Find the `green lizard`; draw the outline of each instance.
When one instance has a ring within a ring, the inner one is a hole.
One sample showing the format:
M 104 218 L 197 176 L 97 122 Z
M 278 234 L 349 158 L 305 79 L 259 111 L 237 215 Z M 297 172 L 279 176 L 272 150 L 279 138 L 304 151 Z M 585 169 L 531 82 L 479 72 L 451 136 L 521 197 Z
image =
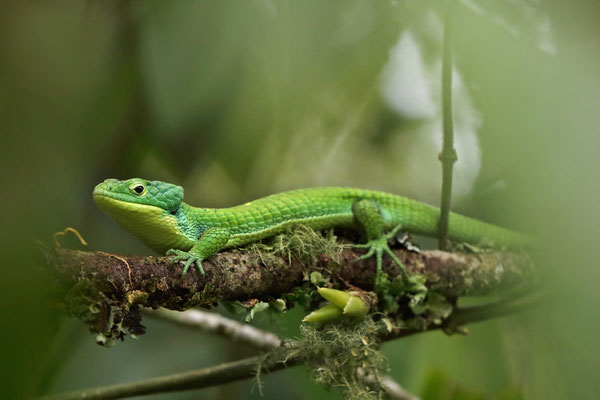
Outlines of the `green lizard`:
M 383 192 L 349 188 L 327 187 L 300 189 L 274 194 L 239 206 L 218 209 L 193 207 L 183 202 L 184 192 L 183 187 L 163 182 L 135 178 L 127 180 L 108 179 L 94 187 L 93 196 L 98 207 L 116 220 L 119 225 L 140 239 L 151 248 L 161 254 L 174 255 L 172 262 L 185 261 L 183 276 L 194 262 L 200 273 L 204 273 L 200 262 L 223 249 L 236 247 L 275 235 L 296 224 L 304 224 L 318 230 L 335 227 L 364 230 L 368 243 L 356 246 L 369 249 L 360 259 L 376 255 L 378 277 L 381 271 L 383 253 L 388 254 L 401 269 L 406 278 L 404 266 L 390 250 L 387 242 L 400 228 L 413 233 L 435 236 L 438 229 L 439 209 L 430 205 L 403 197 Z M 485 238 L 500 246 L 515 246 L 528 242 L 527 236 L 451 212 L 449 224 L 449 238 L 454 241 L 477 244 Z

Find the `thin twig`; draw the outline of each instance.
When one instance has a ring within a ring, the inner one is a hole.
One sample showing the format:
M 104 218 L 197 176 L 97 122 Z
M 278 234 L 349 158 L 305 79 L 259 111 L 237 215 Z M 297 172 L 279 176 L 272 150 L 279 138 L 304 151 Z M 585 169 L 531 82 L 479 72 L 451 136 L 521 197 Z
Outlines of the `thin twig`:
M 459 333 L 467 333 L 462 327 L 465 325 L 480 322 L 499 317 L 520 312 L 539 304 L 543 296 L 542 292 L 537 291 L 525 296 L 501 301 L 494 303 L 477 306 L 458 308 L 453 311 L 451 315 L 440 324 L 430 325 L 425 330 L 409 329 L 397 329 L 390 332 L 386 333 L 382 339 L 386 341 L 431 331 L 436 330 L 442 330 L 448 334 Z
M 379 378 L 372 374 L 368 374 L 363 368 L 358 368 L 356 372 L 359 377 L 368 385 L 372 387 L 377 387 L 381 389 L 389 400 L 419 400 L 418 397 L 407 391 L 390 376 L 387 375 Z
M 136 396 L 194 389 L 218 385 L 255 377 L 260 366 L 261 374 L 273 372 L 300 364 L 300 356 L 290 356 L 290 349 L 279 353 L 270 353 L 270 357 L 260 356 L 252 357 L 233 362 L 225 363 L 216 366 L 134 382 L 87 389 L 61 394 L 41 397 L 37 400 L 103 400 L 118 399 Z
M 182 312 L 172 311 L 163 308 L 156 310 L 144 310 L 144 314 L 156 318 L 158 318 L 184 326 L 207 332 L 221 335 L 233 341 L 245 344 L 260 349 L 270 349 L 281 346 L 282 342 L 278 336 L 272 333 L 257 328 L 247 324 L 243 324 L 215 313 L 198 310 L 189 310 Z
M 444 22 L 442 68 L 442 92 L 443 114 L 443 143 L 442 150 L 438 157 L 442 164 L 442 186 L 439 227 L 439 248 L 446 251 L 448 244 L 448 235 L 453 173 L 453 166 L 457 159 L 457 155 L 454 146 L 453 118 L 452 101 L 452 44 L 451 40 L 452 36 L 452 11 L 456 0 L 447 0 Z
M 250 325 L 240 323 L 236 321 L 214 313 L 197 310 L 190 310 L 183 312 L 172 311 L 165 309 L 157 310 L 144 310 L 144 314 L 183 326 L 211 333 L 222 335 L 229 339 L 256 347 L 267 350 L 276 348 L 281 346 L 283 342 L 278 336 L 273 333 L 261 330 Z M 381 380 L 380 384 L 388 399 L 393 400 L 418 400 L 418 397 L 410 393 L 403 388 L 389 376 L 384 376 Z M 289 341 L 291 347 L 294 346 L 295 341 Z M 364 380 L 369 380 L 366 376 Z
M 486 320 L 520 312 L 530 308 L 540 303 L 544 295 L 542 291 L 536 291 L 524 296 L 513 299 L 509 299 L 490 304 L 460 308 L 454 311 L 444 323 L 442 329 L 449 333 L 455 332 L 460 327 L 464 325 L 484 321 Z
M 71 227 L 66 227 L 62 232 L 58 232 L 54 233 L 54 238 L 55 246 L 58 247 L 62 247 L 58 239 L 58 236 L 63 236 L 70 232 L 76 235 L 80 242 L 83 246 L 87 246 L 87 243 L 76 229 Z
M 261 375 L 263 375 L 302 363 L 302 353 L 298 352 L 293 341 L 288 341 L 286 346 L 278 351 L 271 352 L 264 356 L 258 356 L 207 368 L 140 381 L 116 385 L 88 389 L 67 393 L 37 398 L 40 400 L 71 400 L 82 399 L 105 400 L 130 397 L 142 395 L 194 389 L 218 385 L 255 377 L 259 366 Z M 478 322 L 524 310 L 539 301 L 541 295 L 537 293 L 526 297 L 488 305 L 458 309 L 440 325 L 432 325 L 425 330 L 415 331 L 403 330 L 382 334 L 382 340 L 387 341 L 432 330 L 441 329 L 456 331 L 459 326 L 474 322 Z M 384 385 L 384 391 L 392 390 L 392 385 Z M 411 399 L 408 393 L 403 399 Z
M 384 376 L 381 381 L 381 385 L 387 396 L 391 400 L 419 400 L 419 398 L 405 389 L 390 376 Z

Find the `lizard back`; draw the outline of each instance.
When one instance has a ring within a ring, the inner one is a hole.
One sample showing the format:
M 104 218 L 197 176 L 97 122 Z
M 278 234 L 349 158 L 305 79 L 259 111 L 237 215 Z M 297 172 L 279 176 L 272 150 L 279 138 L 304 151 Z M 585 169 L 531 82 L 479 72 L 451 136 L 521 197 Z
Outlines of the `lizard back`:
M 188 221 L 193 223 L 197 234 L 211 227 L 220 227 L 230 229 L 231 237 L 226 247 L 237 246 L 277 234 L 296 224 L 304 224 L 315 229 L 322 229 L 333 227 L 358 228 L 352 213 L 352 206 L 356 201 L 367 199 L 376 204 L 382 216 L 387 230 L 401 224 L 403 230 L 434 237 L 437 233 L 440 212 L 437 207 L 401 196 L 379 191 L 339 187 L 321 187 L 292 190 L 271 195 L 234 207 L 215 209 L 189 207 L 186 211 Z M 521 244 L 527 241 L 526 237 L 515 232 L 451 212 L 449 238 L 458 242 L 480 243 L 483 237 L 500 246 L 511 246 Z

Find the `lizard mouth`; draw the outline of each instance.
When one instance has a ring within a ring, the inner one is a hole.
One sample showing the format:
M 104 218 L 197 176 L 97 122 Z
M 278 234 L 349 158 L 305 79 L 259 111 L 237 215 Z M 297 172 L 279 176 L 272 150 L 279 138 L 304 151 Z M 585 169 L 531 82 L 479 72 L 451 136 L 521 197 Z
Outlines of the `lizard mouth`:
M 107 203 L 117 202 L 117 199 L 112 196 L 110 196 L 110 192 L 104 188 L 104 184 L 99 184 L 94 188 L 93 193 L 93 198 L 98 207 L 104 210 Z
M 118 221 L 123 219 L 132 218 L 143 218 L 152 216 L 165 214 L 165 210 L 158 206 L 132 201 L 131 196 L 111 190 L 111 183 L 103 182 L 94 187 L 93 193 L 93 199 L 98 208 Z
M 92 194 L 95 201 L 108 202 L 113 202 L 114 204 L 121 203 L 128 203 L 135 204 L 136 202 L 129 200 L 127 196 L 121 193 L 112 190 L 111 186 L 104 182 L 95 186 Z
M 112 193 L 109 186 L 107 186 L 106 182 L 102 182 L 94 187 L 93 194 L 94 199 L 98 196 L 109 197 L 114 197 L 109 195 L 113 194 Z
M 159 226 L 163 224 L 169 225 L 173 225 L 169 220 L 165 220 L 165 211 L 158 207 L 150 205 L 136 203 L 118 199 L 112 196 L 110 192 L 99 192 L 93 194 L 93 199 L 96 205 L 100 210 L 113 218 L 121 226 L 135 235 L 142 238 L 148 233 L 145 231 L 151 232 L 155 225 Z M 150 247 L 155 248 L 156 246 L 150 244 Z M 142 240 L 146 242 L 149 240 Z
M 99 197 L 110 197 L 105 193 L 106 192 L 102 189 L 95 188 L 93 192 L 93 196 L 94 198 Z
M 115 217 L 118 214 L 125 212 L 129 212 L 147 210 L 155 208 L 155 206 L 136 203 L 128 200 L 122 194 L 111 191 L 110 187 L 106 188 L 106 183 L 101 183 L 96 186 L 93 191 L 93 199 L 97 206 L 103 211 Z
M 112 196 L 110 196 L 110 192 L 106 192 L 105 190 L 96 188 L 93 193 L 93 199 L 97 206 L 103 211 L 107 212 L 108 214 L 112 214 L 115 209 L 121 209 L 126 208 L 127 202 L 118 199 Z

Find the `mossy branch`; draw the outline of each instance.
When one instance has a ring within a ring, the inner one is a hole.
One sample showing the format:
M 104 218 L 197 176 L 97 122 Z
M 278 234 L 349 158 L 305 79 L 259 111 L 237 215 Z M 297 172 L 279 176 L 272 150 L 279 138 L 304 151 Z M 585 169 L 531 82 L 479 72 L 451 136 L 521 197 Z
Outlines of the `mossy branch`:
M 85 252 L 58 248 L 45 250 L 48 273 L 57 291 L 59 301 L 67 313 L 87 322 L 101 344 L 109 344 L 127 334 L 142 334 L 140 307 L 172 309 L 179 311 L 195 306 L 209 307 L 217 302 L 227 300 L 250 301 L 279 299 L 299 287 L 312 287 L 315 274 L 333 287 L 371 290 L 375 275 L 375 261 L 371 259 L 357 262 L 362 252 L 347 246 L 340 246 L 332 234 L 324 236 L 311 230 L 301 229 L 275 237 L 271 242 L 255 244 L 247 248 L 220 253 L 203 262 L 205 276 L 192 269 L 185 277 L 181 277 L 182 264 L 173 265 L 167 257 L 124 256 L 99 252 Z M 255 330 L 251 335 L 237 323 L 221 318 L 182 320 L 184 313 L 170 313 L 168 318 L 187 325 L 201 323 L 202 329 L 214 331 L 256 345 L 256 335 L 261 337 L 259 347 L 268 350 L 263 355 L 204 369 L 124 384 L 89 389 L 48 397 L 44 399 L 112 399 L 139 395 L 201 388 L 253 377 L 303 363 L 313 366 L 313 371 L 328 371 L 320 367 L 338 357 L 346 361 L 342 377 L 339 367 L 328 369 L 337 373 L 319 375 L 315 378 L 327 385 L 340 381 L 349 382 L 344 389 L 349 393 L 362 393 L 366 390 L 388 391 L 383 378 L 384 370 L 380 355 L 376 348 L 380 342 L 434 329 L 442 329 L 450 333 L 457 332 L 462 325 L 514 311 L 514 306 L 504 304 L 473 309 L 457 309 L 445 300 L 439 301 L 440 296 L 451 300 L 463 295 L 489 293 L 527 283 L 536 271 L 529 257 L 521 254 L 502 252 L 453 253 L 438 251 L 417 252 L 400 249 L 394 251 L 412 276 L 420 278 L 428 289 L 427 303 L 420 303 L 421 311 L 411 310 L 421 316 L 408 323 L 396 324 L 390 321 L 403 317 L 400 309 L 378 320 L 366 318 L 354 334 L 347 333 L 357 327 L 332 324 L 328 329 L 316 331 L 308 326 L 302 326 L 303 339 L 296 341 L 282 341 Z M 386 257 L 383 270 L 392 281 L 402 272 Z M 348 354 L 348 348 L 367 347 Z M 362 354 L 370 356 L 368 360 L 354 359 Z M 320 341 L 327 344 L 326 349 L 315 344 Z M 364 365 L 372 366 L 359 374 Z
M 93 332 L 99 333 L 97 340 L 101 343 L 122 337 L 127 333 L 139 335 L 144 333 L 139 310 L 143 307 L 156 309 L 161 307 L 179 311 L 195 306 L 210 307 L 221 301 L 274 300 L 306 283 L 312 271 L 327 273 L 332 285 L 343 289 L 351 286 L 371 291 L 375 276 L 375 261 L 371 259 L 356 262 L 362 251 L 346 247 L 337 254 L 335 262 L 329 254 L 319 254 L 308 264 L 289 254 L 278 255 L 237 250 L 222 252 L 203 262 L 204 276 L 192 268 L 185 277 L 181 277 L 182 264 L 171 264 L 169 257 L 124 256 L 98 252 L 88 252 L 57 248 L 46 251 L 47 269 L 57 292 L 57 298 L 67 314 L 88 323 Z M 423 275 L 427 287 L 433 288 L 435 292 L 449 298 L 472 294 L 484 294 L 520 285 L 534 274 L 534 265 L 528 257 L 522 254 L 502 252 L 466 253 L 452 253 L 433 250 L 417 253 L 405 250 L 394 250 L 410 274 Z M 401 273 L 386 256 L 383 269 L 392 279 Z

